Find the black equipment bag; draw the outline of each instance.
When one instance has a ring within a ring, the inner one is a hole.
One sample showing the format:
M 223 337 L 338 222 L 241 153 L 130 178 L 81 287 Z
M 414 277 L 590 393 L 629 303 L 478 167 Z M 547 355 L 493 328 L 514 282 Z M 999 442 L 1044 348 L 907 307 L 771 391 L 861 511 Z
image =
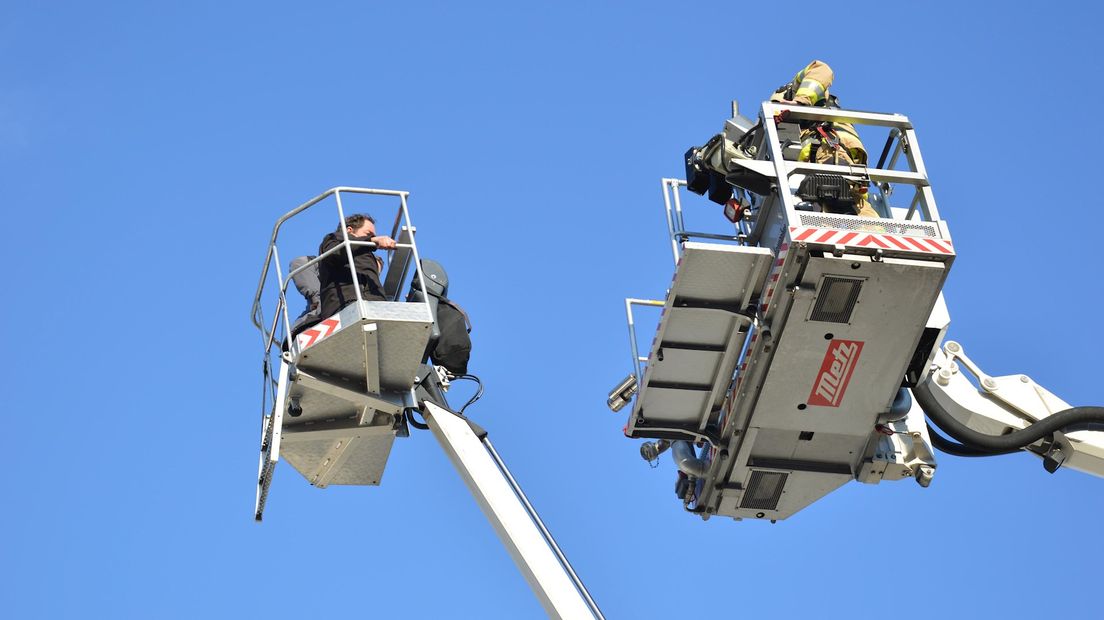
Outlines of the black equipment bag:
M 430 354 L 432 361 L 437 365 L 442 366 L 454 375 L 462 375 L 467 373 L 467 367 L 471 350 L 471 342 L 469 334 L 471 330 L 467 315 L 457 304 L 443 297 L 438 297 L 439 303 L 437 307 L 437 320 L 440 336 Z
M 800 184 L 797 194 L 802 200 L 820 203 L 827 212 L 845 214 L 855 214 L 855 199 L 851 191 L 850 183 L 841 175 L 819 173 L 806 176 Z

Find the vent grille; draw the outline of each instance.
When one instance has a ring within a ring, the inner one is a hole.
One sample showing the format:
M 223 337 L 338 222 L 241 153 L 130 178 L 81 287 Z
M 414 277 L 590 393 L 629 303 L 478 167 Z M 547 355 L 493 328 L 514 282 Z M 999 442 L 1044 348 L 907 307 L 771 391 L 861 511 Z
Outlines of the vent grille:
M 937 224 L 931 222 L 911 221 L 907 222 L 898 220 L 865 218 L 857 216 L 816 213 L 798 213 L 801 225 L 822 228 L 830 228 L 840 230 L 849 230 L 879 233 L 898 234 L 921 237 L 936 238 L 941 238 Z
M 789 473 L 754 470 L 751 475 L 747 489 L 741 500 L 740 509 L 776 510 Z
M 830 276 L 825 276 L 821 281 L 817 298 L 809 319 L 815 321 L 841 323 L 849 323 L 855 305 L 862 287 L 863 280 Z

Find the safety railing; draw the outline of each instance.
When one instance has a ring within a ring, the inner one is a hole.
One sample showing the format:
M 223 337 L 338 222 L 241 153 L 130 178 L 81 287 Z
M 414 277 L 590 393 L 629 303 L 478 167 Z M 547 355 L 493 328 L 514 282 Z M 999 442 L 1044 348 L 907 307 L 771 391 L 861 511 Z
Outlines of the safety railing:
M 946 236 L 946 229 L 940 218 L 912 124 L 907 117 L 900 115 L 782 104 L 763 102 L 758 127 L 762 128 L 755 152 L 755 169 L 771 178 L 787 224 L 826 227 L 863 227 L 875 223 L 889 232 L 936 237 Z M 776 115 L 784 117 L 786 123 L 832 121 L 888 128 L 885 144 L 875 165 L 834 165 L 800 161 L 794 156 L 786 157 L 785 149 L 798 150 L 799 144 L 783 141 L 775 121 Z M 768 219 L 764 211 L 770 208 L 772 197 L 757 195 L 741 187 L 733 187 L 735 201 L 741 208 L 730 220 L 733 232 L 725 233 L 688 230 L 679 193 L 688 184 L 684 179 L 662 178 L 661 182 L 669 243 L 675 265 L 681 260 L 684 243 L 692 239 L 700 239 L 756 245 L 762 232 L 761 225 Z M 881 205 L 884 217 L 876 220 L 856 216 L 798 210 L 798 199 L 790 177 L 815 173 L 829 173 L 870 181 L 878 193 L 876 200 Z M 664 307 L 665 301 L 627 298 L 625 304 L 633 371 L 638 381 L 642 381 L 647 357 L 640 354 L 633 307 Z M 904 217 L 895 217 L 888 202 L 895 185 L 911 186 L 916 190 Z M 737 368 L 745 361 L 748 346 L 745 341 Z M 908 170 L 897 170 L 903 155 Z M 757 212 L 752 219 L 741 217 L 748 211 Z M 756 322 L 750 329 L 759 329 Z
M 397 241 L 395 249 L 388 249 L 387 274 L 384 287 L 390 301 L 396 301 L 401 293 L 401 285 L 409 271 L 412 259 L 420 288 L 426 291 L 419 252 L 414 237 L 415 229 L 411 221 L 407 203 L 409 192 L 404 191 L 350 187 L 335 187 L 309 200 L 281 216 L 274 226 L 265 256 L 260 278 L 251 309 L 251 320 L 262 334 L 266 355 L 270 354 L 280 335 L 288 338 L 288 349 L 297 356 L 298 346 L 290 337 L 293 323 L 290 318 L 286 296 L 288 286 L 296 275 L 306 270 L 316 268 L 320 261 L 339 251 L 346 251 L 358 308 L 363 299 L 353 254 L 353 246 L 376 247 L 375 243 L 349 239 L 345 224 L 346 216 L 341 194 L 358 194 L 397 197 L 399 201 L 390 236 Z M 288 221 L 321 203 L 332 196 L 336 204 L 338 217 L 338 228 L 342 233 L 342 242 L 284 275 L 278 243 L 281 230 Z M 263 298 L 270 275 L 274 275 L 278 285 L 276 308 L 270 320 L 264 319 Z M 424 300 L 427 312 L 431 312 L 427 294 Z
M 765 176 L 777 190 L 769 196 L 760 196 L 738 186 L 733 186 L 733 199 L 725 211 L 732 210 L 733 233 L 718 233 L 687 230 L 680 198 L 680 189 L 688 184 L 683 179 L 667 178 L 661 179 L 669 241 L 675 264 L 680 259 L 682 243 L 695 238 L 757 245 L 770 218 L 762 216 L 777 202 L 787 225 L 869 230 L 936 238 L 947 238 L 946 225 L 941 222 L 915 132 L 909 119 L 903 115 L 866 112 L 763 102 L 759 123 L 749 133 L 756 134 L 754 154 L 756 160 L 733 160 L 734 164 L 747 166 L 749 170 Z M 796 154 L 801 145 L 799 141 L 786 139 L 773 120 L 780 116 L 796 135 L 796 123 L 834 121 L 889 129 L 877 164 L 847 165 L 821 164 L 798 160 Z M 882 217 L 876 220 L 852 215 L 801 210 L 796 190 L 797 178 L 816 173 L 841 175 L 860 181 L 870 181 L 876 193 L 871 195 L 871 201 Z M 888 203 L 896 185 L 910 186 L 915 190 L 904 217 L 896 216 Z M 903 156 L 908 169 L 897 170 Z
M 635 327 L 635 321 L 632 306 L 664 307 L 666 302 L 659 300 L 653 300 L 630 298 L 625 298 L 625 305 L 632 360 L 632 366 L 637 382 L 643 381 L 643 369 L 641 365 L 642 362 L 646 363 L 649 360 L 647 356 L 641 357 L 639 353 L 638 339 Z
M 905 218 L 886 217 L 893 220 L 914 221 L 918 215 L 921 222 L 938 222 L 940 218 L 913 126 L 907 117 L 901 115 L 794 105 L 787 105 L 764 102 L 761 111 L 760 124 L 765 130 L 766 148 L 759 148 L 758 158 L 771 161 L 780 189 L 789 188 L 789 179 L 792 175 L 822 173 L 856 176 L 872 182 L 885 198 L 891 195 L 894 184 L 912 186 L 915 191 Z M 879 160 L 876 165 L 837 165 L 787 159 L 783 152 L 784 146 L 779 134 L 778 125 L 772 120 L 782 116 L 786 122 L 843 122 L 858 126 L 872 126 L 889 128 L 889 132 Z M 789 223 L 801 222 L 796 206 L 796 197 L 792 191 L 779 191 Z M 896 170 L 901 154 L 906 156 L 908 170 Z
M 680 199 L 680 189 L 688 184 L 684 179 L 664 178 L 661 181 L 668 232 L 668 238 L 670 242 L 674 261 L 677 264 L 681 256 L 681 243 L 693 238 L 726 241 L 744 242 L 747 237 L 746 225 L 740 220 L 734 224 L 735 230 L 734 235 L 687 230 Z

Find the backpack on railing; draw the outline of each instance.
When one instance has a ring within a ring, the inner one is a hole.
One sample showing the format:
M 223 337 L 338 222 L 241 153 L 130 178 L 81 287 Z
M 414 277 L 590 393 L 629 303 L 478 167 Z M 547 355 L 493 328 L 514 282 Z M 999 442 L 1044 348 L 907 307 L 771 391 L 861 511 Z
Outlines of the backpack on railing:
M 471 350 L 471 342 L 469 334 L 471 330 L 471 326 L 465 311 L 452 301 L 442 296 L 437 307 L 437 323 L 440 330 L 440 334 L 430 355 L 432 360 L 436 364 L 444 367 L 451 373 L 455 375 L 462 375 L 467 373 L 467 367 Z
M 454 375 L 462 375 L 467 373 L 467 365 L 470 358 L 471 346 L 470 333 L 471 325 L 466 312 L 457 304 L 447 297 L 448 287 L 448 275 L 440 264 L 430 259 L 423 259 L 420 264 L 429 294 L 428 300 L 434 316 L 434 326 L 426 354 L 435 364 L 443 367 Z M 418 278 L 414 278 L 407 301 L 425 301 Z

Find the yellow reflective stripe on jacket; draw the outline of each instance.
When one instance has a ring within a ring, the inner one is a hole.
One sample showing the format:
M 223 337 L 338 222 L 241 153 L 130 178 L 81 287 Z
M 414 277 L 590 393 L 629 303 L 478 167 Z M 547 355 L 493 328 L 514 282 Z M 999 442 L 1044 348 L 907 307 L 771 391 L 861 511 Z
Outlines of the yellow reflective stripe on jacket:
M 809 105 L 814 105 L 823 99 L 827 90 L 825 86 L 819 82 L 811 79 L 802 80 L 795 93 L 794 99 L 803 96 L 809 100 Z
M 811 158 L 812 148 L 815 144 L 819 144 L 819 140 L 811 136 L 804 139 L 801 144 L 801 148 L 798 155 L 798 161 L 803 162 L 810 162 Z

